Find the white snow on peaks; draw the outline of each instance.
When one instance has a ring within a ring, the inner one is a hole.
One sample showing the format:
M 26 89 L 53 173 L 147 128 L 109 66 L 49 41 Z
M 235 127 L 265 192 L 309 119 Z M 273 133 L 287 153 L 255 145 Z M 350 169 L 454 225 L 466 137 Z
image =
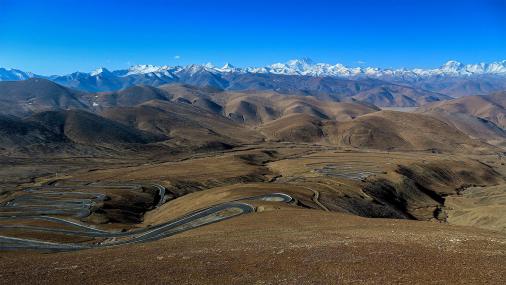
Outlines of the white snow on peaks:
M 177 71 L 178 69 L 177 67 L 173 67 L 165 65 L 163 66 L 149 65 L 143 64 L 141 65 L 136 65 L 132 66 L 127 70 L 123 72 L 119 72 L 120 76 L 139 75 L 154 76 L 163 77 L 161 76 L 168 77 L 174 77 L 173 72 Z
M 464 65 L 463 64 L 459 62 L 454 60 L 451 60 L 442 65 L 440 69 L 447 72 L 456 72 L 464 67 Z
M 290 75 L 300 75 L 324 77 L 326 76 L 335 77 L 355 77 L 359 76 L 376 77 L 400 77 L 411 78 L 437 76 L 461 76 L 484 75 L 501 75 L 506 76 L 506 60 L 489 63 L 469 64 L 464 64 L 454 60 L 450 60 L 438 68 L 432 69 L 423 69 L 419 68 L 409 69 L 387 69 L 372 67 L 348 67 L 341 64 L 316 63 L 308 58 L 290 60 L 285 63 L 276 63 L 262 67 L 250 67 L 240 68 L 228 63 L 221 67 L 217 67 L 211 63 L 203 65 L 197 64 L 193 64 L 185 66 L 175 66 L 135 65 L 126 70 L 113 71 L 113 75 L 122 76 L 139 75 L 164 77 L 176 77 L 180 74 L 193 75 L 201 72 L 222 73 L 256 73 Z M 89 74 L 95 76 L 106 73 L 110 73 L 106 68 L 100 68 Z M 5 69 L 0 69 L 0 78 L 8 76 L 1 74 L 6 72 Z M 9 74 L 11 78 L 15 75 Z
M 299 60 L 295 59 L 284 63 L 276 63 L 266 67 L 254 68 L 245 68 L 246 71 L 254 73 L 266 73 L 292 75 L 327 76 L 338 77 L 368 76 L 373 77 L 395 76 L 414 77 L 439 76 L 461 76 L 482 75 L 486 74 L 495 75 L 506 75 L 506 60 L 490 63 L 468 64 L 466 65 L 454 60 L 449 61 L 439 68 L 433 69 L 422 69 L 418 68 L 414 69 L 386 69 L 371 67 L 347 67 L 339 63 L 334 65 L 325 63 L 315 63 L 309 59 L 303 59 Z
M 221 67 L 208 63 L 203 65 L 195 64 L 184 66 L 161 66 L 144 64 L 131 66 L 129 69 L 110 71 L 105 68 L 99 68 L 89 73 L 75 72 L 64 77 L 79 80 L 84 76 L 109 77 L 141 76 L 164 79 L 191 76 L 202 73 L 222 74 L 239 73 L 251 73 L 312 76 L 321 77 L 364 77 L 416 79 L 435 76 L 440 77 L 459 77 L 489 75 L 496 76 L 506 76 L 506 60 L 488 63 L 466 64 L 453 60 L 448 61 L 438 68 L 430 69 L 415 68 L 411 69 L 402 68 L 396 69 L 369 67 L 348 67 L 342 64 L 315 63 L 312 59 L 304 58 L 290 60 L 284 63 L 276 63 L 262 67 L 237 67 L 227 63 Z M 35 77 L 45 77 L 14 69 L 0 68 L 0 80 L 24 80 Z
M 164 69 L 166 70 L 167 68 L 166 66 L 160 67 L 161 66 L 149 65 L 134 65 L 128 69 L 128 74 L 142 74 L 159 72 Z
M 110 73 L 110 71 L 103 67 L 99 68 L 98 68 L 90 73 L 91 76 L 97 76 L 102 74 L 106 74 Z
M 435 75 L 452 76 L 462 76 L 483 75 L 487 74 L 492 75 L 506 75 L 506 60 L 495 62 L 489 63 L 467 64 L 467 65 L 454 60 L 450 60 L 439 68 L 435 69 L 421 70 L 423 69 L 415 69 L 415 74 L 422 76 L 431 76 Z
M 217 68 L 215 69 L 221 72 L 241 72 L 241 69 L 239 68 L 237 68 L 231 64 L 227 62 L 228 63 L 224 64 L 221 68 Z
M 34 74 L 30 72 L 25 72 L 15 69 L 10 69 L 0 68 L 0 81 L 5 80 L 25 80 L 34 77 Z

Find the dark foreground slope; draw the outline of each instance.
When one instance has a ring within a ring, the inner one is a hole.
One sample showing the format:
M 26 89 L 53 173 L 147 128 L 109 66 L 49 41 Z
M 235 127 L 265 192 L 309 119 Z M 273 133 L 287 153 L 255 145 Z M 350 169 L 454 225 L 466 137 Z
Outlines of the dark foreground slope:
M 3 270 L 4 281 L 11 283 L 26 283 L 36 278 L 47 284 L 75 282 L 89 284 L 103 283 L 118 284 L 156 283 L 189 284 L 194 283 L 217 284 L 263 283 L 270 284 L 327 284 L 386 283 L 427 284 L 435 281 L 450 284 L 501 284 L 506 282 L 502 269 L 506 266 L 504 248 L 505 236 L 463 227 L 452 227 L 432 223 L 396 220 L 368 219 L 347 215 L 310 210 L 289 209 L 247 215 L 211 225 L 148 244 L 56 254 L 2 253 L 0 260 Z
M 164 140 L 165 136 L 151 134 L 125 125 L 112 120 L 107 119 L 95 114 L 78 110 L 73 110 L 69 111 L 50 111 L 37 114 L 27 119 L 38 123 L 59 135 L 63 135 L 71 141 L 78 144 L 97 145 L 134 144 L 144 144 Z
M 35 113 L 49 110 L 72 109 L 88 109 L 88 104 L 80 97 L 84 94 L 82 92 L 73 90 L 44 79 L 33 78 L 22 81 L 0 81 L 0 113 L 21 116 L 29 115 Z
M 107 119 L 89 112 L 78 110 L 68 111 L 48 111 L 39 113 L 23 119 L 4 116 L 0 117 L 1 146 L 4 153 L 18 153 L 48 155 L 71 153 L 76 154 L 81 152 L 91 154 L 103 155 L 107 153 L 106 149 L 122 149 L 128 145 L 140 145 L 158 142 L 164 140 L 164 136 L 148 133 Z

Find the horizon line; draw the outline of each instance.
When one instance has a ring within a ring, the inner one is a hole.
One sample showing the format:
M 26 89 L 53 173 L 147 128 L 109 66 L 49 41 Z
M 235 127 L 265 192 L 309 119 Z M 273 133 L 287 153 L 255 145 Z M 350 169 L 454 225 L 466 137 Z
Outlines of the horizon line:
M 413 68 L 401 67 L 379 67 L 365 64 L 367 63 L 363 61 L 357 61 L 355 66 L 343 64 L 339 62 L 335 63 L 321 62 L 317 62 L 308 57 L 303 57 L 299 58 L 293 58 L 284 62 L 278 61 L 267 65 L 259 66 L 245 66 L 239 65 L 237 66 L 228 61 L 221 65 L 216 65 L 210 61 L 205 63 L 193 63 L 172 65 L 164 64 L 159 64 L 161 65 L 147 63 L 137 64 L 132 64 L 125 68 L 113 68 L 104 66 L 100 66 L 87 72 L 88 71 L 82 71 L 78 69 L 75 71 L 68 73 L 59 73 L 47 74 L 39 73 L 15 67 L 4 67 L 0 65 L 0 69 L 9 70 L 14 70 L 32 74 L 50 77 L 51 76 L 56 76 L 67 75 L 75 73 L 82 73 L 89 74 L 100 69 L 104 69 L 111 72 L 127 70 L 133 67 L 141 66 L 164 67 L 188 67 L 194 65 L 207 67 L 216 69 L 220 69 L 230 64 L 233 68 L 242 69 L 271 67 L 276 64 L 287 64 L 291 61 L 305 61 L 312 66 L 321 64 L 322 65 L 328 65 L 333 66 L 340 65 L 346 68 L 359 68 L 363 69 L 372 68 L 382 70 L 432 70 L 440 68 L 449 63 L 453 62 L 464 65 L 463 66 L 499 63 L 506 64 L 506 59 L 489 61 L 483 61 L 472 63 L 466 63 L 458 60 L 452 59 L 447 60 L 438 66 L 429 68 L 411 67 Z

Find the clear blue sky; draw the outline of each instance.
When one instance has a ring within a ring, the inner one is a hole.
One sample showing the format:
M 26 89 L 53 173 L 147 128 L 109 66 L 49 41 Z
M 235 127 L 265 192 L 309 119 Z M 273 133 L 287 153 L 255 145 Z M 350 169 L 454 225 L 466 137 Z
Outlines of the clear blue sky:
M 33 71 L 40 74 L 58 74 L 76 71 L 89 71 L 101 65 L 114 70 L 134 64 L 166 64 L 170 65 L 212 62 L 218 65 L 228 62 L 238 66 L 260 66 L 294 58 L 309 57 L 319 62 L 338 63 L 355 66 L 362 62 L 369 66 L 388 67 L 436 67 L 450 59 L 471 63 L 506 59 L 506 0 L 445 1 L 441 0 L 387 0 L 323 1 L 229 0 L 187 1 L 123 0 L 114 1 L 76 0 L 0 0 L 0 66 Z

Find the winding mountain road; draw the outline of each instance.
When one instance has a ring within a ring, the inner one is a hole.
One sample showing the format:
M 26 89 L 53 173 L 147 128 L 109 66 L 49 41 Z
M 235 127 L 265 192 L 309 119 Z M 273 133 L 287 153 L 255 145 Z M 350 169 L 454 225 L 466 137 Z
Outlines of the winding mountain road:
M 299 187 L 301 187 L 311 191 L 313 193 L 312 200 L 314 203 L 318 205 L 321 209 L 325 211 L 329 211 L 329 209 L 319 201 L 320 194 L 319 191 L 313 189 L 309 187 L 300 185 L 296 185 Z
M 96 244 L 78 244 L 49 242 L 40 240 L 17 238 L 5 236 L 0 236 L 0 250 L 33 249 L 38 250 L 59 251 L 63 251 L 115 246 L 152 241 L 167 237 L 195 228 L 225 220 L 240 215 L 254 212 L 256 208 L 242 201 L 255 200 L 291 203 L 295 200 L 289 195 L 282 193 L 274 193 L 264 195 L 249 197 L 229 202 L 223 203 L 189 213 L 177 219 L 151 227 L 125 232 L 111 232 L 99 230 L 86 225 L 63 219 L 54 217 L 42 216 L 32 217 L 33 219 L 42 220 L 59 223 L 76 228 L 74 230 L 20 225 L 1 225 L 0 229 L 23 229 L 29 231 L 34 231 L 65 234 L 67 235 L 106 238 L 106 240 Z M 12 219 L 22 219 L 19 217 L 12 217 Z M 2 217 L 3 221 L 9 217 Z M 31 217 L 23 217 L 24 220 Z

